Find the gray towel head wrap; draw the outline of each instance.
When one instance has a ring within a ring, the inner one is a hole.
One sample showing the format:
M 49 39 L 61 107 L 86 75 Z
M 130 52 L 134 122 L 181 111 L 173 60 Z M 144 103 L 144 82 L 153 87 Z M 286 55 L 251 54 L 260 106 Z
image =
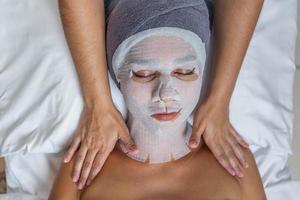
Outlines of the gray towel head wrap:
M 210 31 L 209 12 L 206 4 L 204 0 L 112 0 L 113 8 L 108 10 L 107 17 L 107 25 L 106 44 L 108 65 L 110 73 L 115 81 L 116 81 L 115 73 L 113 71 L 113 57 L 118 47 L 126 40 L 132 36 L 148 30 L 167 27 L 171 30 L 175 28 L 185 30 L 193 33 L 199 37 L 205 45 L 207 51 L 210 37 Z

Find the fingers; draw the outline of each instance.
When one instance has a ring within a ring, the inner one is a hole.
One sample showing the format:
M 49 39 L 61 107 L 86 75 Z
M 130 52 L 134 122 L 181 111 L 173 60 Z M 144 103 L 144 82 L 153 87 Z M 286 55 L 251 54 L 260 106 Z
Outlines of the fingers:
M 88 177 L 90 173 L 93 163 L 95 157 L 97 153 L 97 151 L 93 150 L 94 151 L 89 150 L 86 155 L 83 165 L 80 177 L 78 184 L 78 188 L 81 189 L 83 188 L 86 183 Z
M 69 162 L 75 153 L 78 148 L 80 144 L 81 140 L 79 136 L 76 136 L 74 140 L 72 142 L 67 152 L 64 157 L 64 163 L 65 163 Z
M 77 132 L 75 137 L 72 142 L 64 158 L 64 161 L 65 163 L 70 162 L 70 161 L 79 147 L 81 142 L 81 134 L 85 132 L 86 130 L 85 124 L 86 125 L 85 121 L 86 121 L 85 117 L 86 110 L 84 109 L 80 116 L 80 119 L 79 124 L 77 128 Z
M 225 141 L 217 145 L 215 143 L 211 144 L 207 144 L 218 161 L 230 174 L 234 176 L 236 175 L 239 177 L 243 177 L 242 171 L 240 167 L 240 163 L 237 157 L 239 158 L 240 157 L 242 161 L 244 158 L 244 156 L 241 149 L 239 150 L 234 150 L 230 144 L 229 142 Z M 236 155 L 237 153 L 238 155 L 238 156 Z M 212 146 L 213 148 L 210 147 Z
M 249 148 L 249 144 L 240 136 L 234 128 L 232 125 L 230 128 L 230 131 L 235 138 L 237 140 L 239 144 L 246 148 Z
M 225 141 L 222 145 L 223 150 L 231 166 L 234 170 L 236 175 L 240 177 L 243 177 L 242 170 L 240 169 L 239 162 L 236 157 L 230 145 L 226 142 Z
M 190 148 L 194 148 L 193 149 L 198 147 L 200 143 L 201 137 L 205 129 L 205 126 L 201 126 L 198 128 L 195 127 L 197 126 L 193 126 L 192 134 L 189 140 L 189 144 Z
M 77 153 L 75 160 L 75 166 L 73 167 L 72 178 L 73 182 L 77 182 L 80 176 L 80 171 L 81 173 L 82 166 L 86 156 L 88 149 L 85 144 L 84 146 L 83 143 L 80 147 L 79 151 Z
M 101 170 L 109 154 L 105 153 L 98 153 L 95 158 L 90 174 L 87 180 L 87 185 L 90 185 L 92 181 L 97 175 Z
M 218 146 L 214 148 L 213 147 L 212 152 L 216 158 L 219 163 L 233 176 L 237 175 L 235 174 L 235 170 L 233 168 L 230 164 L 226 155 L 223 150 L 220 146 Z
M 122 131 L 119 135 L 120 139 L 123 143 L 127 150 L 133 153 L 139 152 L 138 151 L 138 149 L 133 140 L 130 136 L 128 130 L 128 128 L 126 132 Z
M 242 165 L 244 168 L 248 168 L 249 166 L 244 156 L 244 153 L 239 143 L 236 142 L 236 138 L 232 137 L 229 137 L 227 140 L 229 144 L 230 144 L 233 151 L 235 155 L 239 160 L 239 161 Z

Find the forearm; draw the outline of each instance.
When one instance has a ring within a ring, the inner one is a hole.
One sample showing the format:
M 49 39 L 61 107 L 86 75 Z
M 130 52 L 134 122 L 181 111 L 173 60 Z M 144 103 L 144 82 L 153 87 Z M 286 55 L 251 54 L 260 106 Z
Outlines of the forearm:
M 105 17 L 104 0 L 59 0 L 59 8 L 65 34 L 80 81 L 80 83 L 86 105 L 97 101 L 102 103 L 99 105 L 107 105 L 111 104 L 111 96 L 108 82 L 107 71 L 107 67 L 105 45 Z
M 256 25 L 263 4 L 263 0 L 216 0 L 215 3 L 214 30 L 214 53 L 212 65 L 213 69 L 213 77 L 210 89 L 209 98 L 218 102 L 222 105 L 228 106 L 232 95 L 239 72 L 247 50 L 248 46 Z

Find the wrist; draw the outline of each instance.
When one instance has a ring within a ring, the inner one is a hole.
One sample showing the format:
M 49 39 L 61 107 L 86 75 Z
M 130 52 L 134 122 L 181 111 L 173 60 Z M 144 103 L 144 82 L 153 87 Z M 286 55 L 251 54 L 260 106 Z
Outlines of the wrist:
M 219 85 L 214 86 L 212 85 L 208 92 L 208 98 L 211 100 L 215 100 L 220 102 L 227 103 L 229 102 L 232 94 L 231 89 L 228 88 L 223 85 L 217 86 Z
M 84 97 L 84 102 L 86 107 L 89 108 L 93 108 L 95 107 L 102 110 L 106 109 L 106 110 L 113 107 L 112 99 L 111 99 L 110 95 L 103 95 L 101 96 L 94 96 Z
M 205 104 L 207 104 L 215 108 L 220 109 L 226 110 L 229 109 L 230 97 L 228 95 L 224 95 L 216 93 L 209 93 L 205 100 Z

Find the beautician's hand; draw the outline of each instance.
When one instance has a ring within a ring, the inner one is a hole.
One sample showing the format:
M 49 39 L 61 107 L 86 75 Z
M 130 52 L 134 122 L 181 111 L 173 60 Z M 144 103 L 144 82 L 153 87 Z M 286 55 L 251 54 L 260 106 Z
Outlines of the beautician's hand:
M 248 145 L 243 139 L 235 130 L 229 121 L 229 107 L 219 102 L 217 103 L 210 99 L 206 99 L 197 109 L 194 116 L 193 129 L 189 144 L 192 149 L 197 148 L 200 142 L 201 136 L 203 136 L 204 141 L 216 158 L 221 165 L 232 175 L 242 177 L 243 175 L 241 171 L 240 166 L 248 168 L 248 165 L 246 161 L 242 150 L 242 146 L 248 149 Z
M 113 149 L 118 139 L 121 139 L 129 152 L 136 152 L 137 148 L 129 134 L 128 128 L 119 112 L 112 106 L 99 106 L 93 105 L 91 106 L 86 106 L 82 113 L 77 132 L 64 158 L 64 162 L 69 162 L 73 156 L 76 156 L 75 163 L 72 174 L 72 180 L 77 183 L 79 189 L 83 188 L 85 184 L 89 185 L 91 182 L 100 171 L 110 153 Z

